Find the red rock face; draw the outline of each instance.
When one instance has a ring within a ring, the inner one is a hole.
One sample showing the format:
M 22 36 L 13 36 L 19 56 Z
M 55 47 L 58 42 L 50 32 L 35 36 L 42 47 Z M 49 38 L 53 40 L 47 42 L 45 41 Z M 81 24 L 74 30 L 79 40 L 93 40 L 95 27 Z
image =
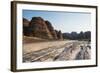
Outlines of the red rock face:
M 23 18 L 23 26 L 29 26 L 29 21 L 25 18 Z
M 61 31 L 59 31 L 58 34 L 58 39 L 63 40 L 63 36 Z
M 49 30 L 53 37 L 53 39 L 57 39 L 57 35 L 52 25 L 49 21 L 45 21 L 46 24 Z
M 24 17 L 23 22 L 23 31 L 24 35 L 37 37 L 45 39 L 52 39 L 56 40 L 59 39 L 63 39 L 61 31 L 57 32 L 57 30 L 56 32 L 52 25 L 49 21 L 45 21 L 43 18 L 39 17 L 33 17 L 30 22 L 26 19 Z
M 29 24 L 30 22 L 25 18 L 23 18 L 23 34 L 27 36 L 29 36 L 31 33 L 29 29 Z
M 48 29 L 46 24 L 44 20 L 40 17 L 33 17 L 31 21 L 30 22 L 30 26 L 32 29 L 33 36 L 34 36 L 46 39 L 53 39 L 53 37 Z
M 57 39 L 62 40 L 63 40 L 63 36 L 61 31 L 55 30 L 55 31 L 57 35 Z

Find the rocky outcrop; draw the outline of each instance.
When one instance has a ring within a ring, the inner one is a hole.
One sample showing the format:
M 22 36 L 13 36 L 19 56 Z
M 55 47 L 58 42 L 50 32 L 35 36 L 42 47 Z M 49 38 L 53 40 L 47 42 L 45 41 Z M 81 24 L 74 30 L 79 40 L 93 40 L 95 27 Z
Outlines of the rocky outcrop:
M 27 26 L 25 27 L 29 26 L 29 21 L 25 18 L 23 18 L 23 26 Z
M 56 32 L 54 28 L 51 23 L 52 22 L 46 21 L 42 18 L 40 17 L 34 17 L 30 20 L 32 21 L 28 21 L 27 19 L 23 18 L 23 31 L 24 35 L 28 36 L 32 36 L 41 38 L 46 39 L 51 39 L 55 40 L 59 39 L 63 39 L 61 31 Z
M 53 39 L 58 39 L 57 36 L 57 35 L 52 25 L 49 21 L 45 21 L 46 24 L 49 30 L 53 37 Z
M 29 36 L 31 33 L 29 26 L 29 22 L 30 23 L 26 18 L 23 18 L 23 34 L 27 36 Z
M 32 35 L 38 37 L 46 39 L 53 39 L 53 37 L 50 32 L 44 20 L 40 17 L 33 17 L 31 21 L 30 22 L 30 27 L 32 30 Z
M 63 36 L 61 31 L 59 31 L 58 34 L 58 39 L 63 40 Z
M 57 39 L 63 40 L 63 36 L 61 31 L 55 30 L 55 31 L 57 35 Z

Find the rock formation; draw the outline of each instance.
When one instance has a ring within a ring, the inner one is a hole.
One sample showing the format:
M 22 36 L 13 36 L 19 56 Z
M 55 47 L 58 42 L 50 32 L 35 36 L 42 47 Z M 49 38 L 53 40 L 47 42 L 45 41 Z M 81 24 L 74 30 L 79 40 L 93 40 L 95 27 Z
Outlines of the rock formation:
M 58 39 L 57 36 L 57 35 L 52 25 L 49 21 L 45 21 L 46 24 L 49 30 L 53 37 L 53 39 Z
M 29 26 L 29 21 L 25 18 L 23 18 L 23 34 L 27 36 L 29 36 L 31 33 Z
M 47 39 L 52 39 L 53 37 L 48 29 L 48 28 L 44 20 L 40 17 L 33 17 L 31 21 L 30 22 L 30 27 L 32 30 L 32 32 L 33 36 L 42 38 Z
M 57 39 L 63 40 L 63 36 L 61 31 L 55 30 L 55 31 L 57 35 Z
M 28 36 L 32 36 L 41 38 L 46 39 L 51 39 L 55 40 L 59 39 L 63 39 L 61 31 L 55 31 L 55 30 L 52 25 L 49 21 L 45 21 L 43 18 L 39 17 L 34 17 L 30 20 L 32 21 L 28 21 L 27 19 L 23 18 L 23 31 L 24 35 Z
M 23 18 L 23 26 L 27 26 L 25 27 L 29 26 L 29 21 L 25 18 Z

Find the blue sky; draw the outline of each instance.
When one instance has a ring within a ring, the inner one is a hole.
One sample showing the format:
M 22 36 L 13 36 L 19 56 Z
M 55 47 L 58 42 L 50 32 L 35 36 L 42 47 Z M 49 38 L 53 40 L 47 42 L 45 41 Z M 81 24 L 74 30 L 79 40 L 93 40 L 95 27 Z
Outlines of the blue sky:
M 91 14 L 89 13 L 84 13 L 80 12 L 82 13 L 76 12 L 62 12 L 48 11 L 42 11 L 28 10 L 23 10 L 23 17 L 29 20 L 31 20 L 32 17 L 41 17 L 45 20 L 46 20 L 50 21 L 55 29 L 60 30 L 64 33 L 65 32 L 73 32 L 74 31 L 79 33 L 81 31 L 90 31 L 91 27 Z

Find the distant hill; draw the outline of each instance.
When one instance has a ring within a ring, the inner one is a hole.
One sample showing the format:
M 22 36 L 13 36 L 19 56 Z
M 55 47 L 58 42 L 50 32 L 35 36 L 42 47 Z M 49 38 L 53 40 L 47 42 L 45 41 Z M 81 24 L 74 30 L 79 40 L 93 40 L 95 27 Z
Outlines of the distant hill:
M 82 32 L 82 31 L 79 33 L 75 32 L 67 33 L 63 33 L 63 38 L 65 39 L 78 40 L 86 40 L 91 41 L 91 32 L 90 31 Z

